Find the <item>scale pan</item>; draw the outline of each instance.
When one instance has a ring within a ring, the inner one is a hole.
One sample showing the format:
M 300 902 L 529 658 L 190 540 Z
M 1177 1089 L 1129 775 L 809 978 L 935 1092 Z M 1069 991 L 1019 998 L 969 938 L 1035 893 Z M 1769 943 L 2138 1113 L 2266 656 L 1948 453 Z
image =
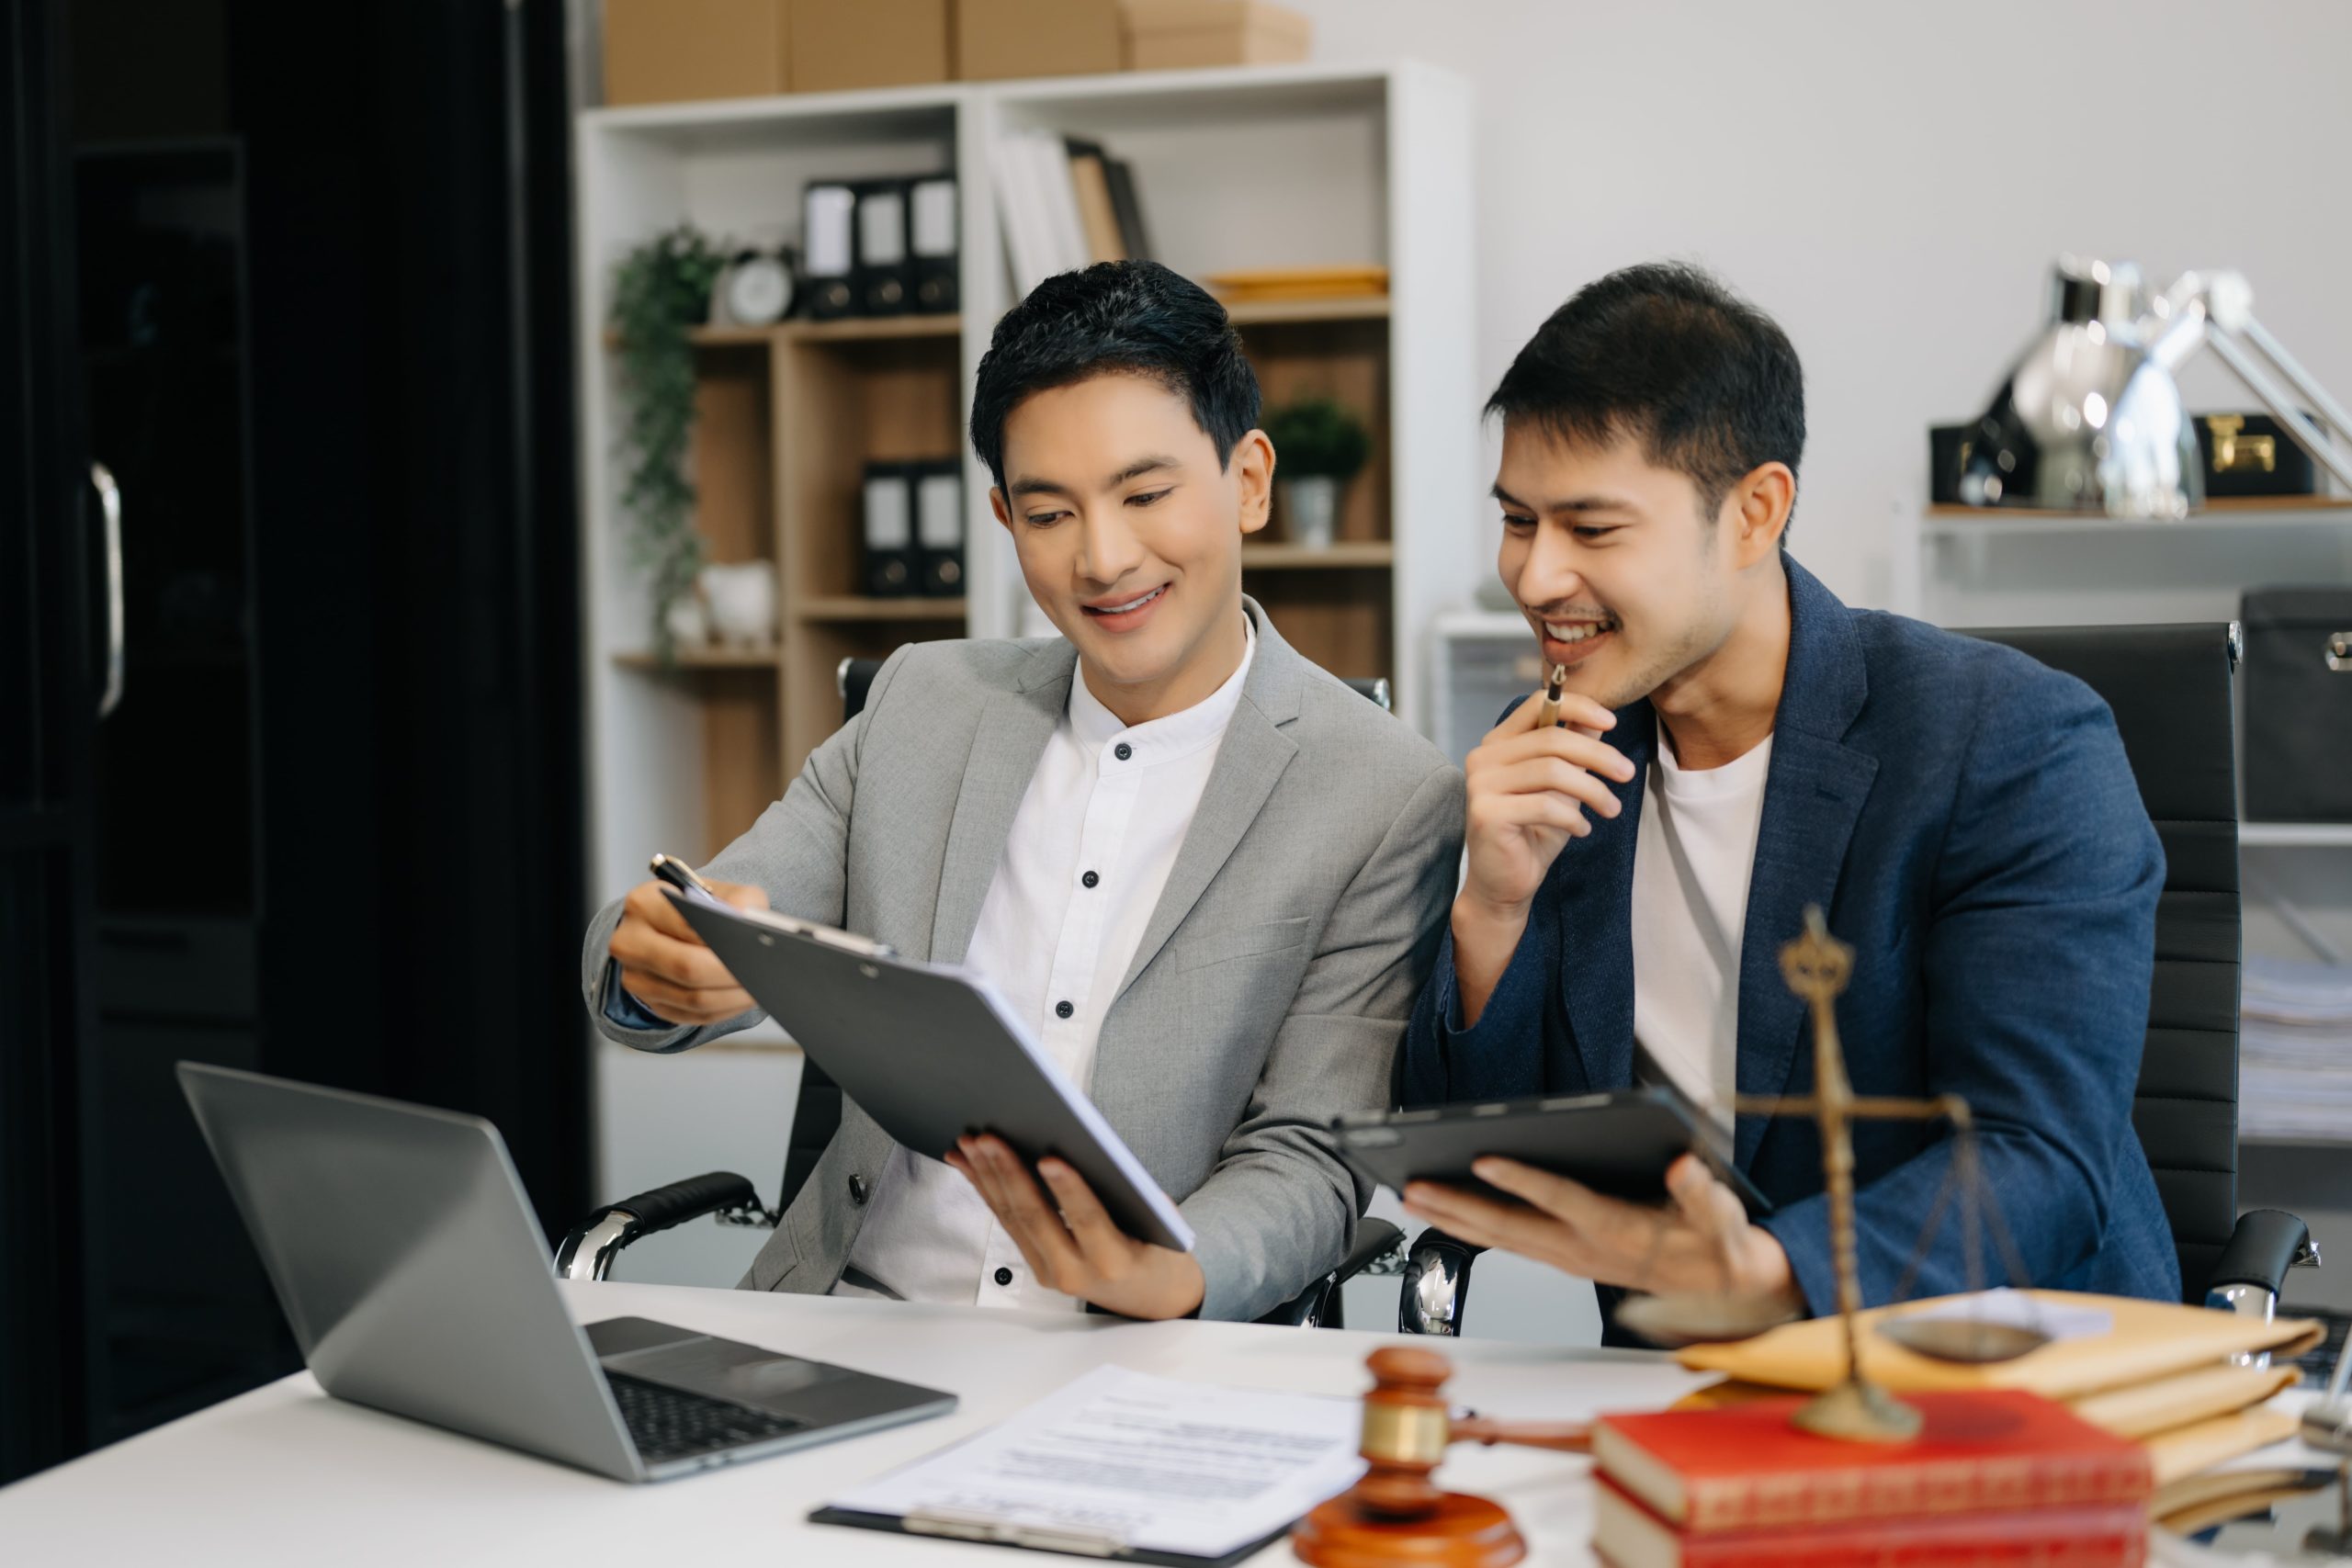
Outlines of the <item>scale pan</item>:
M 2024 1325 L 1958 1317 L 1943 1318 L 1908 1315 L 1880 1321 L 1876 1332 L 1916 1354 L 1940 1361 L 1973 1364 L 1995 1363 L 2018 1359 L 2050 1342 L 2050 1336 L 2039 1329 Z
M 1730 1295 L 1712 1292 L 1679 1292 L 1628 1296 L 1620 1303 L 1614 1316 L 1619 1324 L 1660 1347 L 1672 1348 L 1691 1344 L 1723 1342 L 1750 1338 L 1796 1317 L 1784 1304 L 1764 1297 Z

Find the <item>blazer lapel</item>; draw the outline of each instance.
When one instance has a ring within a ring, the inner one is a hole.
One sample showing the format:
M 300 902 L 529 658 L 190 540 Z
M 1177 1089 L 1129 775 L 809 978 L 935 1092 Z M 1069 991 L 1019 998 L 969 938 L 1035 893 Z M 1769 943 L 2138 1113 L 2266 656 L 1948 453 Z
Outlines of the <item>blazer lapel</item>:
M 979 716 L 944 848 L 929 958 L 935 963 L 960 963 L 965 956 L 1013 821 L 1048 741 L 1067 705 L 1076 655 L 1069 643 L 1057 641 L 1042 649 L 1033 658 L 1016 689 L 991 696 Z
M 1632 1082 L 1634 1011 L 1634 960 L 1631 908 L 1634 865 L 1646 774 L 1655 744 L 1656 720 L 1648 703 L 1643 700 L 1619 711 L 1619 723 L 1609 738 L 1634 765 L 1633 780 L 1613 789 L 1623 808 L 1615 819 L 1587 813 L 1594 831 L 1565 847 L 1550 875 L 1559 930 L 1563 1001 L 1590 1092 L 1624 1088 Z
M 1779 949 L 1803 930 L 1803 909 L 1811 903 L 1831 912 L 1848 847 L 1877 772 L 1877 759 L 1842 743 L 1867 695 L 1866 671 L 1849 611 L 1822 584 L 1790 559 L 1791 640 L 1745 919 L 1738 997 L 1738 1089 L 1742 1094 L 1774 1096 L 1786 1090 L 1806 1024 L 1805 1004 L 1788 988 L 1779 969 Z M 1742 1114 L 1735 1131 L 1735 1164 L 1748 1168 L 1770 1118 Z
M 1288 647 L 1253 601 L 1243 599 L 1259 637 L 1250 670 L 1179 852 L 1119 988 L 1122 997 L 1158 954 L 1220 872 L 1280 781 L 1298 749 L 1279 728 L 1296 716 L 1304 674 L 1301 657 Z

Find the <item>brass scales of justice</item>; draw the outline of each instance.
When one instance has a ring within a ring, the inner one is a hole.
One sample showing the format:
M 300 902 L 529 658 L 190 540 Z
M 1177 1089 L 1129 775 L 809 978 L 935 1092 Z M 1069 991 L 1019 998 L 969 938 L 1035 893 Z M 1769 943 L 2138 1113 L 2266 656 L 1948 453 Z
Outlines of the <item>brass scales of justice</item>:
M 1954 1158 L 1894 1295 L 1903 1300 L 1956 1191 L 1960 1199 L 1971 1295 L 1981 1287 L 1981 1221 L 1985 1218 L 2013 1282 L 2025 1283 L 2024 1270 L 1982 1176 L 1969 1107 L 1957 1096 L 1914 1099 L 1856 1096 L 1847 1075 L 1833 1008 L 1853 973 L 1854 949 L 1830 935 L 1819 907 L 1807 907 L 1804 932 L 1780 950 L 1783 979 L 1810 1007 L 1815 1047 L 1815 1091 L 1803 1097 L 1736 1096 L 1737 1112 L 1811 1116 L 1821 1129 L 1838 1304 L 1846 1356 L 1842 1379 L 1793 1412 L 1791 1423 L 1816 1435 L 1845 1441 L 1888 1443 L 1910 1440 L 1921 1428 L 1920 1412 L 1869 1379 L 1860 1358 L 1860 1297 L 1851 1122 L 1857 1119 L 1950 1120 L 1955 1130 Z M 1318 1568 L 1385 1568 L 1406 1563 L 1494 1568 L 1521 1561 L 1526 1547 L 1502 1507 L 1484 1498 L 1439 1490 L 1430 1476 L 1453 1441 L 1506 1444 L 1587 1452 L 1589 1434 L 1575 1423 L 1518 1423 L 1450 1415 L 1441 1389 L 1452 1368 L 1437 1351 L 1389 1347 L 1367 1358 L 1375 1385 L 1366 1396 L 1361 1449 L 1369 1469 L 1354 1487 L 1314 1509 L 1294 1530 L 1297 1556 Z M 1632 1297 L 1618 1309 L 1617 1321 L 1655 1342 L 1668 1346 L 1751 1337 L 1790 1318 L 1781 1303 L 1719 1292 L 1682 1292 Z M 1985 1363 L 2017 1359 L 2049 1341 L 2038 1327 L 1981 1319 L 1905 1317 L 1878 1322 L 1873 1330 L 1917 1354 L 1946 1361 Z

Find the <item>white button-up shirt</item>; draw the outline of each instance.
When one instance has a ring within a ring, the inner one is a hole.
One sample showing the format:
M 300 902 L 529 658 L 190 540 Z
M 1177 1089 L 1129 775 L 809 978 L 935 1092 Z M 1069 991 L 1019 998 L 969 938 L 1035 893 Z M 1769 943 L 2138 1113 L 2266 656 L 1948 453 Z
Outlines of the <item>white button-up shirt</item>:
M 1070 697 L 1020 805 L 982 906 L 964 964 L 988 977 L 1072 1082 L 1089 1090 L 1100 1030 L 1174 864 L 1241 694 L 1256 646 L 1251 626 L 1240 666 L 1210 697 L 1182 712 L 1128 728 L 1088 688 L 1081 670 L 1073 676 Z M 848 1263 L 851 1271 L 907 1300 L 1005 1307 L 1079 1310 L 1084 1303 L 1034 1280 L 1016 1246 L 966 1179 L 939 1160 L 898 1147 L 879 1177 Z M 869 1293 L 846 1280 L 837 1293 Z

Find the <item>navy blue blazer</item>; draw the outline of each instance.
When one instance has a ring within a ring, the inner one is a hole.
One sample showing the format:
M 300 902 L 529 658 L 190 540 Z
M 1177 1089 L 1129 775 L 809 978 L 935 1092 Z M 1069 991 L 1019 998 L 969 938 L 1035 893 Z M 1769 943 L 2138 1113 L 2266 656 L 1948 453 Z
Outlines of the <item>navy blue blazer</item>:
M 1792 560 L 1786 561 L 1792 628 L 1746 917 L 1738 993 L 1737 1082 L 1742 1094 L 1804 1096 L 1815 1083 L 1804 1006 L 1784 985 L 1776 955 L 1813 903 L 1857 953 L 1852 979 L 1837 1010 L 1849 1072 L 1857 1094 L 1965 1097 L 1976 1117 L 1983 1171 L 2033 1284 L 2178 1301 L 2177 1255 L 2130 1113 L 2147 1028 L 2155 912 L 2165 863 L 2108 706 L 2085 685 L 2009 649 L 1886 614 L 1851 610 Z M 1410 1021 L 1398 1077 L 1408 1105 L 1629 1088 L 1634 1049 L 1633 864 L 1656 720 L 1645 700 L 1622 710 L 1610 739 L 1637 765 L 1633 783 L 1615 787 L 1625 809 L 1561 852 L 1535 900 L 1527 931 L 1475 1029 L 1461 1030 L 1450 936 Z M 1951 1167 L 1954 1145 L 1944 1124 L 1865 1121 L 1854 1125 L 1860 1278 L 1866 1303 L 1890 1301 Z M 1782 1245 L 1813 1313 L 1836 1306 L 1819 1137 L 1809 1119 L 1741 1115 L 1735 1125 L 1735 1160 L 1777 1209 L 1763 1224 Z M 1925 1296 L 1966 1289 L 1966 1253 L 1954 1201 L 1911 1290 Z M 1988 1240 L 1982 1278 L 1998 1285 L 2007 1273 Z

